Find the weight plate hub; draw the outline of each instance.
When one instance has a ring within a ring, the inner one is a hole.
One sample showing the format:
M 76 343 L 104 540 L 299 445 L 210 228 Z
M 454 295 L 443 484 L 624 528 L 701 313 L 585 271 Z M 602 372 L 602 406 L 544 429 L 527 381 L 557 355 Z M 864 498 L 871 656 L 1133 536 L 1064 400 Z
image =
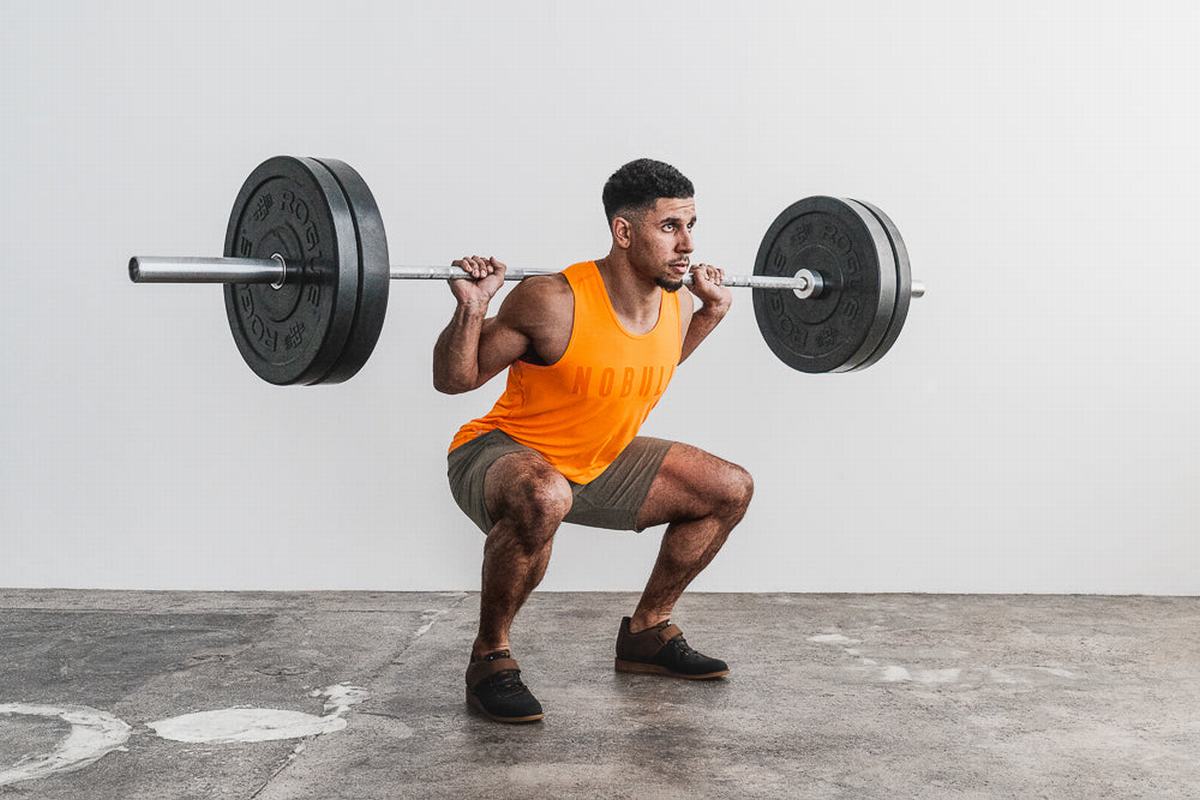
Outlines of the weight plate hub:
M 357 236 L 351 208 L 331 172 L 313 159 L 280 156 L 263 161 L 247 178 L 235 201 L 228 224 L 224 252 L 227 257 L 269 258 L 278 253 L 286 262 L 288 269 L 286 284 L 277 289 L 265 284 L 230 284 L 225 287 L 226 308 L 232 334 L 245 361 L 258 376 L 276 385 L 319 383 L 334 370 L 342 356 L 355 319 L 360 284 Z
M 811 373 L 850 371 L 864 365 L 885 339 L 894 311 L 897 288 L 897 271 L 891 243 L 882 224 L 868 209 L 853 202 L 818 195 L 793 203 L 776 218 L 763 238 L 755 261 L 754 274 L 792 278 L 800 268 L 820 273 L 826 284 L 820 298 L 798 299 L 793 292 L 753 289 L 753 302 L 758 325 L 765 341 L 777 357 L 794 369 Z

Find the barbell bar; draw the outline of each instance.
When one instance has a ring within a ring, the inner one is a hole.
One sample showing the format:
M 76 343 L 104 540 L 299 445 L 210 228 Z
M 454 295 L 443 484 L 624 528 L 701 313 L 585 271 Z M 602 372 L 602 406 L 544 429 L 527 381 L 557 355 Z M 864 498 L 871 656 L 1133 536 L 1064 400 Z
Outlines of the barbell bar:
M 129 278 L 136 283 L 224 283 L 227 313 L 235 340 L 249 366 L 262 378 L 276 384 L 336 383 L 350 378 L 365 363 L 381 330 L 389 280 L 445 280 L 474 279 L 458 267 L 390 265 L 381 216 L 365 181 L 349 166 L 337 160 L 281 156 L 266 160 L 246 180 L 230 214 L 224 257 L 133 256 L 128 263 Z M 905 320 L 910 298 L 924 296 L 924 285 L 911 279 L 906 248 L 893 222 L 875 206 L 859 201 L 814 196 L 795 203 L 779 215 L 762 241 L 752 275 L 724 275 L 724 286 L 752 288 L 758 325 L 771 349 L 789 366 L 804 372 L 838 372 L 862 369 L 879 360 L 895 340 Z M 559 273 L 555 269 L 517 268 L 506 270 L 506 282 Z
M 280 254 L 265 259 L 205 257 L 133 256 L 128 263 L 131 281 L 141 283 L 241 283 L 268 284 L 280 289 L 287 282 L 288 270 L 285 259 Z M 777 290 L 791 290 L 803 299 L 821 294 L 825 284 L 820 275 L 810 276 L 809 270 L 800 270 L 792 278 L 756 275 L 725 275 L 720 284 L 724 286 Z M 472 276 L 457 267 L 435 266 L 392 265 L 389 269 L 390 280 L 475 280 Z M 560 270 L 544 268 L 507 268 L 504 281 L 520 281 L 530 277 L 557 274 Z M 913 281 L 910 294 L 916 298 L 924 295 L 923 283 Z M 687 274 L 682 278 L 683 285 L 692 285 L 692 274 Z

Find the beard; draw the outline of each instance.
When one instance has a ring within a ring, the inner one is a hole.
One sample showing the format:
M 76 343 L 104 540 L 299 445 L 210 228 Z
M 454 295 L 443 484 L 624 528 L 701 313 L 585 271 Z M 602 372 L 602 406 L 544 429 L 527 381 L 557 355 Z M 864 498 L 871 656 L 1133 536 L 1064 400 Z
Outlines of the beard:
M 666 278 L 659 277 L 655 279 L 655 284 L 669 293 L 677 292 L 684 284 L 682 280 L 677 280 L 673 281 Z

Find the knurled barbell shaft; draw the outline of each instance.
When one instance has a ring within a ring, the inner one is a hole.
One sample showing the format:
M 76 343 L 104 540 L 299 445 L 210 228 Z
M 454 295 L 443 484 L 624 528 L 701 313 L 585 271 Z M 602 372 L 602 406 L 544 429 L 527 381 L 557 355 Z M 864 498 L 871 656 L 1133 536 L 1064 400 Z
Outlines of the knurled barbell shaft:
M 392 280 L 409 279 L 432 279 L 445 280 L 469 279 L 473 277 L 457 267 L 415 266 L 392 265 L 390 271 Z M 807 278 L 796 279 L 785 277 L 724 275 L 723 285 L 775 289 L 807 289 Z M 557 274 L 562 270 L 539 268 L 508 268 L 505 274 L 505 281 L 519 281 L 529 277 Z M 692 276 L 688 273 L 683 279 L 685 284 L 690 285 Z
M 227 283 L 283 285 L 286 280 L 285 265 L 281 259 L 134 256 L 128 264 L 131 281 L 153 283 Z M 473 279 L 471 275 L 454 266 L 413 266 L 391 265 L 390 278 L 394 280 L 446 280 Z M 794 277 L 725 275 L 722 283 L 726 286 L 803 291 L 809 287 L 806 277 Z M 533 268 L 511 268 L 506 270 L 505 281 L 518 281 L 534 276 L 557 274 L 560 270 Z M 923 297 L 924 287 L 918 282 L 912 282 L 913 297 Z M 684 284 L 691 285 L 691 274 L 684 276 Z

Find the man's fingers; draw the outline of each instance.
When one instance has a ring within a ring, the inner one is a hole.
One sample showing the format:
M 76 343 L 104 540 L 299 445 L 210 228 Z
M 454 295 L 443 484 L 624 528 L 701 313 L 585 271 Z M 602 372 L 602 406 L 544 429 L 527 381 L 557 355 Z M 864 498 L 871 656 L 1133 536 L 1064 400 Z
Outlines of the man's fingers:
M 718 286 L 723 279 L 723 272 L 716 268 L 706 264 L 696 264 L 692 272 L 694 281 L 698 281 L 702 283 L 711 283 Z
M 481 270 L 479 264 L 479 260 L 477 256 L 470 256 L 452 261 L 452 266 L 456 266 L 460 268 L 475 279 L 481 278 Z
M 451 265 L 462 269 L 477 281 L 495 273 L 499 270 L 505 269 L 505 265 L 494 257 L 490 256 L 485 258 L 477 255 L 472 255 L 451 261 Z

